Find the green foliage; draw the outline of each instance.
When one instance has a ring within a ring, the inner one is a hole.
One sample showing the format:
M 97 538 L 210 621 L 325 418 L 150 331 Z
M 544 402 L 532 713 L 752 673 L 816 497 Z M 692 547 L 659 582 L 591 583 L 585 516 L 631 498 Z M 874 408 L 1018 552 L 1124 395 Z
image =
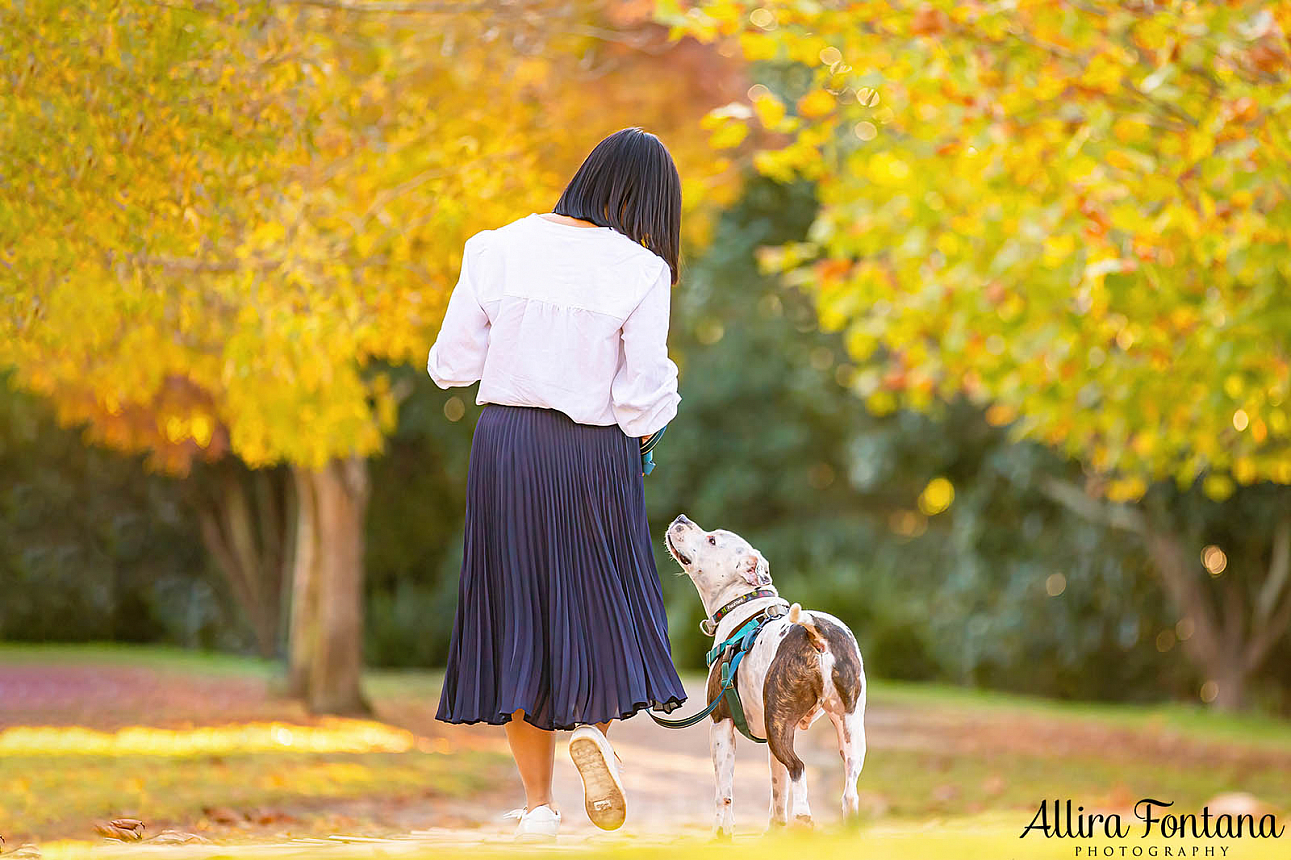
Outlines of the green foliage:
M 12 640 L 173 642 L 193 647 L 235 646 L 243 642 L 219 579 L 213 576 L 178 487 L 172 480 L 145 474 L 139 456 L 127 457 L 84 444 L 79 432 L 59 427 L 47 403 L 11 390 L 6 373 L 0 376 L 0 473 L 5 476 L 0 495 L 0 638 Z
M 388 441 L 385 453 L 371 462 L 372 495 L 368 514 L 366 559 L 366 660 L 374 666 L 441 666 L 446 656 L 457 594 L 462 548 L 466 480 L 472 434 L 481 407 L 474 405 L 474 389 L 445 391 L 425 382 L 424 371 L 402 368 L 391 372 L 412 384 L 414 393 L 401 405 L 399 426 Z
M 840 334 L 818 331 L 810 298 L 756 270 L 754 249 L 784 241 L 813 218 L 814 188 L 755 179 L 746 185 L 745 196 L 718 221 L 713 244 L 703 258 L 692 263 L 675 301 L 670 346 L 681 367 L 682 407 L 657 452 L 658 466 L 645 485 L 655 536 L 681 511 L 707 528 L 727 527 L 745 536 L 768 557 L 777 586 L 791 599 L 834 612 L 852 624 L 865 651 L 868 669 L 879 677 L 938 678 L 1055 695 L 1108 698 L 1151 697 L 1186 689 L 1181 676 L 1149 641 L 1166 622 L 1136 545 L 1111 531 L 1076 519 L 1038 490 L 1042 479 L 1079 470 L 1041 447 L 1014 443 L 969 403 L 955 402 L 940 421 L 907 410 L 876 418 L 845 392 L 867 366 L 850 363 Z M 655 550 L 669 603 L 675 662 L 682 667 L 701 666 L 706 643 L 697 628 L 701 608 L 689 582 L 669 575 L 679 570 L 660 544 Z M 954 498 L 939 513 L 926 494 L 937 479 L 949 482 Z M 1068 584 L 1057 597 L 1047 590 L 1055 573 Z

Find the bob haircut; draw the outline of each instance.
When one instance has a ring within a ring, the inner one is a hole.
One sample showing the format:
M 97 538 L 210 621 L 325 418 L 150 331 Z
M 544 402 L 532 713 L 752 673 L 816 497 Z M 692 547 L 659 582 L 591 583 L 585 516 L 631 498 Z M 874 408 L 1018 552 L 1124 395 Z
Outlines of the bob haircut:
M 678 171 L 668 150 L 655 135 L 634 126 L 613 133 L 600 142 L 586 158 L 552 209 L 554 213 L 591 222 L 620 232 L 662 257 L 670 266 L 672 286 L 678 284 L 681 207 L 681 185 Z

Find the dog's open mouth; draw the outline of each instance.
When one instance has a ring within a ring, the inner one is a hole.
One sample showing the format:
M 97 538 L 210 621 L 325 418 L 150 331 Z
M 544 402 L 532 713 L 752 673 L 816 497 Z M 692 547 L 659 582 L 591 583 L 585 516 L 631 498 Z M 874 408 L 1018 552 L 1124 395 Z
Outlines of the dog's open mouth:
M 671 532 L 667 532 L 665 536 L 666 544 L 669 550 L 677 561 L 684 567 L 688 567 L 691 563 L 691 559 L 678 549 L 674 543 L 671 536 Z

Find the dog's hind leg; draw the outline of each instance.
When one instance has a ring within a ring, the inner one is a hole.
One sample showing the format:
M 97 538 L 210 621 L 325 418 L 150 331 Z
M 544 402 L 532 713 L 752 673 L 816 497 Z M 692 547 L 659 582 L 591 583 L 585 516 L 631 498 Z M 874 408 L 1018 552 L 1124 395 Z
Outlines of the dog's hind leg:
M 716 778 L 716 805 L 715 838 L 730 838 L 733 834 L 733 791 L 735 752 L 735 724 L 730 718 L 710 723 L 710 746 Z
M 773 754 L 768 755 L 771 780 L 771 792 L 769 822 L 769 827 L 784 826 L 787 822 L 789 779 L 788 771 L 784 764 Z
M 807 801 L 807 790 L 804 764 L 794 751 L 793 743 L 798 721 L 801 717 L 800 713 L 795 717 L 775 721 L 768 725 L 768 744 L 772 756 L 778 760 L 787 772 L 792 788 L 792 806 L 793 816 L 796 823 L 811 826 L 812 822 L 810 811 Z
M 854 823 L 858 817 L 859 803 L 857 784 L 863 766 L 866 750 L 866 743 L 863 722 L 863 711 L 859 707 L 850 712 L 839 714 L 829 713 L 837 731 L 840 753 L 843 760 L 845 773 L 842 800 L 842 812 L 844 821 Z
M 794 822 L 810 826 L 812 821 L 808 804 L 804 764 L 794 751 L 793 741 L 798 727 L 803 718 L 815 711 L 822 701 L 823 683 L 820 654 L 810 642 L 805 627 L 795 624 L 783 638 L 766 674 L 763 690 L 765 730 L 770 753 L 785 767 L 792 786 L 792 813 Z

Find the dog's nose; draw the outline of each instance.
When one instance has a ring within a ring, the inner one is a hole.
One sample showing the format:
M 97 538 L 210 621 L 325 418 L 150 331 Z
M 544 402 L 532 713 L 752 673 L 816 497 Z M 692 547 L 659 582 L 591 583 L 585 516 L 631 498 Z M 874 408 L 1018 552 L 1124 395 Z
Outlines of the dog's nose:
M 674 529 L 679 530 L 685 526 L 694 524 L 683 514 L 679 514 L 674 520 L 671 526 Z

